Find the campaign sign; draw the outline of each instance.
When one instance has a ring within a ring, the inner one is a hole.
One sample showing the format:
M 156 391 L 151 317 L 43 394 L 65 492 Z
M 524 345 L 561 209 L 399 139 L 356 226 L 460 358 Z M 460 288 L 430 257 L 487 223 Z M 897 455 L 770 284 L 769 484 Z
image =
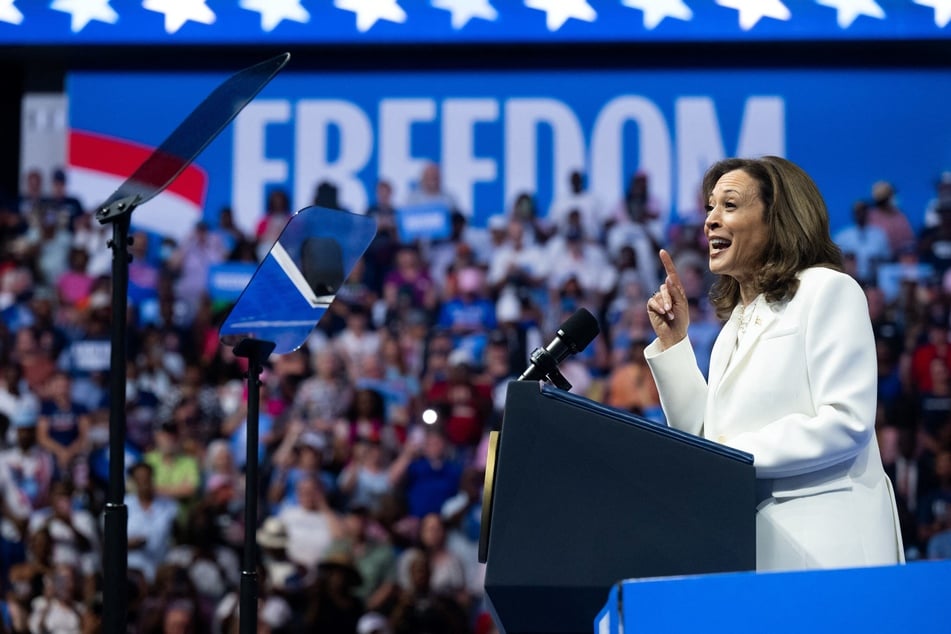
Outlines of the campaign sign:
M 380 177 L 392 183 L 397 208 L 407 203 L 429 161 L 441 167 L 441 187 L 475 226 L 483 226 L 491 215 L 509 213 L 518 195 L 529 192 L 543 217 L 554 199 L 568 191 L 571 170 L 586 171 L 588 187 L 602 210 L 617 206 L 634 172 L 644 171 L 666 222 L 703 214 L 698 192 L 703 171 L 721 157 L 778 154 L 798 163 L 815 178 L 829 206 L 834 230 L 850 222 L 853 202 L 870 197 L 873 182 L 887 179 L 898 189 L 898 203 L 919 227 L 941 171 L 951 169 L 951 119 L 946 112 L 951 96 L 951 70 L 796 70 L 774 69 L 664 70 L 529 72 L 283 73 L 268 85 L 197 158 L 194 177 L 172 192 L 180 200 L 162 216 L 166 226 L 192 226 L 198 213 L 214 226 L 221 208 L 232 207 L 236 223 L 251 234 L 262 217 L 269 192 L 285 189 L 295 210 L 313 203 L 318 184 L 327 181 L 338 187 L 340 206 L 363 214 L 372 202 Z M 116 144 L 155 147 L 224 75 L 75 72 L 67 77 L 71 133 L 70 168 L 114 178 L 117 167 L 87 153 L 92 144 L 76 142 L 86 136 L 112 139 Z M 104 199 L 112 190 L 94 190 L 95 178 L 86 178 L 91 187 L 78 192 L 87 204 Z
M 404 242 L 412 242 L 418 239 L 429 240 L 438 240 L 448 238 L 451 231 L 449 218 L 450 210 L 443 204 L 434 203 L 429 204 L 405 205 L 397 210 L 397 226 L 400 238 Z
M 226 262 L 209 267 L 208 277 L 208 290 L 211 300 L 216 304 L 233 302 L 239 297 L 252 277 L 256 269 L 254 264 L 238 262 Z

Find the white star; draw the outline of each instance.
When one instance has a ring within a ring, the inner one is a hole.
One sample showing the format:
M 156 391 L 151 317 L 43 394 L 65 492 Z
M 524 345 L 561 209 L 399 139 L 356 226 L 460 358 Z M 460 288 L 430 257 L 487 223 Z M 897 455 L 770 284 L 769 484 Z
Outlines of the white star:
M 193 21 L 207 25 L 214 24 L 217 15 L 206 5 L 206 0 L 144 0 L 142 6 L 147 10 L 165 14 L 164 25 L 167 33 L 174 34 L 188 21 Z
M 14 5 L 14 0 L 0 0 L 0 21 L 16 25 L 19 25 L 23 20 L 23 15 Z
M 691 9 L 681 0 L 622 0 L 622 5 L 643 11 L 643 21 L 645 29 L 652 30 L 665 18 L 670 17 L 686 21 L 692 20 L 693 14 Z
M 489 21 L 493 21 L 497 20 L 498 14 L 496 9 L 490 4 L 489 0 L 431 0 L 431 5 L 436 8 L 446 10 L 451 12 L 451 23 L 453 28 L 457 30 L 461 29 L 473 18 L 481 18 Z
M 404 23 L 407 18 L 405 11 L 397 4 L 397 0 L 334 0 L 334 6 L 339 9 L 354 12 L 357 17 L 357 29 L 361 32 L 366 32 L 380 19 L 398 23 Z
M 261 13 L 261 29 L 267 33 L 273 30 L 284 20 L 289 20 L 304 24 L 308 23 L 310 19 L 310 13 L 300 5 L 300 0 L 240 0 L 239 6 L 244 9 Z
M 816 0 L 817 4 L 837 9 L 837 21 L 840 28 L 847 29 L 855 20 L 858 16 L 863 15 L 880 19 L 884 19 L 886 16 L 882 8 L 873 0 Z
M 49 7 L 53 10 L 71 13 L 71 29 L 73 33 L 79 33 L 91 20 L 96 20 L 110 24 L 115 24 L 119 17 L 117 13 L 109 4 L 109 0 L 54 0 Z
M 914 3 L 923 6 L 932 8 L 934 11 L 934 18 L 936 26 L 943 29 L 951 20 L 951 0 L 913 0 Z
M 588 22 L 594 22 L 597 16 L 595 10 L 584 0 L 525 0 L 526 7 L 546 12 L 546 25 L 549 31 L 555 31 L 561 28 L 567 20 L 573 18 Z
M 744 30 L 749 30 L 755 26 L 761 18 L 768 17 L 788 22 L 791 16 L 789 9 L 779 0 L 715 0 L 718 5 L 728 8 L 736 9 L 739 13 L 739 25 Z

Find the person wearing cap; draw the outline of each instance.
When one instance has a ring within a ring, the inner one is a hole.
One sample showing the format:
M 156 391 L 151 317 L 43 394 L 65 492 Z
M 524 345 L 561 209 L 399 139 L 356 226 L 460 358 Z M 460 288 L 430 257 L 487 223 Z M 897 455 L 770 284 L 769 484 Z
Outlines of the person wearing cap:
M 868 212 L 868 225 L 879 227 L 886 233 L 892 253 L 898 253 L 906 248 L 915 246 L 915 236 L 914 231 L 906 215 L 897 205 L 895 199 L 896 191 L 893 185 L 886 181 L 876 181 L 872 187 L 872 205 Z
M 261 558 L 265 576 L 265 585 L 279 595 L 289 598 L 297 597 L 313 579 L 313 574 L 302 565 L 291 560 L 287 551 L 288 543 L 288 535 L 286 527 L 282 520 L 274 516 L 265 518 L 256 534 L 258 546 L 261 550 Z

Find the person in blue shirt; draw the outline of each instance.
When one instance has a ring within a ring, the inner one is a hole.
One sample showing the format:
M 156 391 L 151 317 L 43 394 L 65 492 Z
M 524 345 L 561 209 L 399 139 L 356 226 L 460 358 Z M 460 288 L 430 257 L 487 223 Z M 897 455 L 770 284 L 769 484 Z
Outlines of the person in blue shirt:
M 403 449 L 391 468 L 391 476 L 394 481 L 402 479 L 409 516 L 421 518 L 431 513 L 439 513 L 444 503 L 458 492 L 463 466 L 449 456 L 449 445 L 442 429 L 434 424 L 410 433 Z

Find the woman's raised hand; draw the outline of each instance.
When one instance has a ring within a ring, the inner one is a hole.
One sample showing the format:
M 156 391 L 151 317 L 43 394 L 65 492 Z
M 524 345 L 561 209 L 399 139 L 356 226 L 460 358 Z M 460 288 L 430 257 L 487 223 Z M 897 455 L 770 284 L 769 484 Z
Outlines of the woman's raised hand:
M 647 308 L 651 324 L 660 342 L 662 349 L 666 349 L 678 343 L 686 336 L 689 323 L 689 314 L 687 298 L 672 258 L 666 250 L 660 249 L 659 256 L 666 272 L 666 278 L 657 291 L 648 299 Z

